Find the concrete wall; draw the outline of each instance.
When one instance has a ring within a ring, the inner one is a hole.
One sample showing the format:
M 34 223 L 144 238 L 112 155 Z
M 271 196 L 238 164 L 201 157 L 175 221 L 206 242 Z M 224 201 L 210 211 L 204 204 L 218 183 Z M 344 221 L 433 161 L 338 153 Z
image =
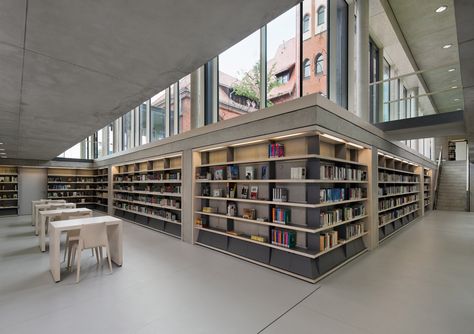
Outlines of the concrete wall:
M 21 167 L 18 171 L 18 177 L 19 215 L 27 215 L 31 214 L 31 201 L 36 200 L 47 197 L 47 169 L 43 168 L 37 168 Z

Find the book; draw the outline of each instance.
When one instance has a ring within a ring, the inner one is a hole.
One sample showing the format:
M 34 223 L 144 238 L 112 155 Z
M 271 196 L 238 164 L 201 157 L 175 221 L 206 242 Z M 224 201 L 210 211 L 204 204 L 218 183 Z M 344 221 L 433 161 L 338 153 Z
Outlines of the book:
M 248 186 L 244 185 L 241 190 L 240 194 L 240 198 L 243 199 L 247 199 L 248 197 Z
M 247 166 L 249 167 L 245 167 L 245 179 L 250 180 L 251 180 L 255 179 L 256 175 L 256 169 L 255 167 Z
M 236 183 L 229 183 L 227 187 L 228 189 L 228 190 L 227 194 L 229 198 L 234 198 L 236 197 L 237 187 Z
M 235 203 L 229 203 L 227 207 L 227 215 L 230 216 L 236 216 L 237 212 L 237 207 Z
M 288 200 L 288 190 L 285 188 L 274 188 L 272 192 L 272 199 L 273 201 L 282 202 L 287 202 Z
M 227 179 L 230 179 L 235 180 L 239 178 L 239 167 L 236 165 L 231 165 L 227 166 Z
M 290 175 L 291 179 L 306 179 L 306 168 L 304 167 L 292 167 L 290 171 Z
M 254 220 L 256 216 L 256 210 L 254 209 L 245 208 L 244 210 L 243 208 L 243 216 L 241 216 L 245 219 L 249 219 Z
M 214 168 L 214 180 L 224 180 L 224 167 L 220 166 Z
M 280 143 L 272 143 L 268 145 L 268 156 L 269 158 L 273 158 L 284 157 L 284 145 Z
M 251 186 L 250 191 L 250 199 L 257 200 L 258 194 L 258 186 Z
M 262 166 L 261 167 L 261 179 L 264 180 L 268 179 L 269 178 L 268 171 L 268 166 L 264 165 Z

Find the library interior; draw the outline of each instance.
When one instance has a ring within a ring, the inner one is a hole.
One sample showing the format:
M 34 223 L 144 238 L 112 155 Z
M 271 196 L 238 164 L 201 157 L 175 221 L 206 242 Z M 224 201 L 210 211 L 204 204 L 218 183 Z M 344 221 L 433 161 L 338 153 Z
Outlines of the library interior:
M 60 1 L 0 0 L 0 299 L 0 333 L 249 333 L 256 334 L 289 333 L 407 333 L 472 334 L 474 326 L 474 176 L 474 85 L 474 1 L 464 0 L 356 0 Z

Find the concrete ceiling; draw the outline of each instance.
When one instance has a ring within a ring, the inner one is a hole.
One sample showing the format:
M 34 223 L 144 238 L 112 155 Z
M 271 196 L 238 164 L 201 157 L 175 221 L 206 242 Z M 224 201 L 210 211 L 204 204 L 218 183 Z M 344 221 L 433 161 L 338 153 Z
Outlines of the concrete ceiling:
M 238 1 L 220 0 L 145 0 L 129 1 L 125 0 L 81 1 L 49 0 L 36 1 L 20 0 L 1 0 L 0 5 L 0 125 L 0 141 L 9 158 L 49 160 L 128 111 L 133 107 L 180 79 L 297 3 L 297 0 L 242 0 Z

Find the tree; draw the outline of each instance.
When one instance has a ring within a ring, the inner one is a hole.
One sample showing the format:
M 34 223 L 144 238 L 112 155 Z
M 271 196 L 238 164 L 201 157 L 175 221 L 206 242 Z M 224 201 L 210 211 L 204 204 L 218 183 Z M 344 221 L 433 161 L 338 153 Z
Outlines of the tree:
M 242 79 L 236 82 L 233 86 L 234 94 L 245 97 L 252 101 L 256 102 L 257 106 L 260 107 L 260 82 L 261 84 L 260 75 L 260 63 L 258 60 L 255 65 L 247 72 L 244 73 Z M 275 75 L 275 65 L 274 63 L 268 72 L 267 70 L 267 92 L 270 92 L 272 89 L 281 85 L 278 81 Z M 267 99 L 267 106 L 273 105 L 271 101 Z

